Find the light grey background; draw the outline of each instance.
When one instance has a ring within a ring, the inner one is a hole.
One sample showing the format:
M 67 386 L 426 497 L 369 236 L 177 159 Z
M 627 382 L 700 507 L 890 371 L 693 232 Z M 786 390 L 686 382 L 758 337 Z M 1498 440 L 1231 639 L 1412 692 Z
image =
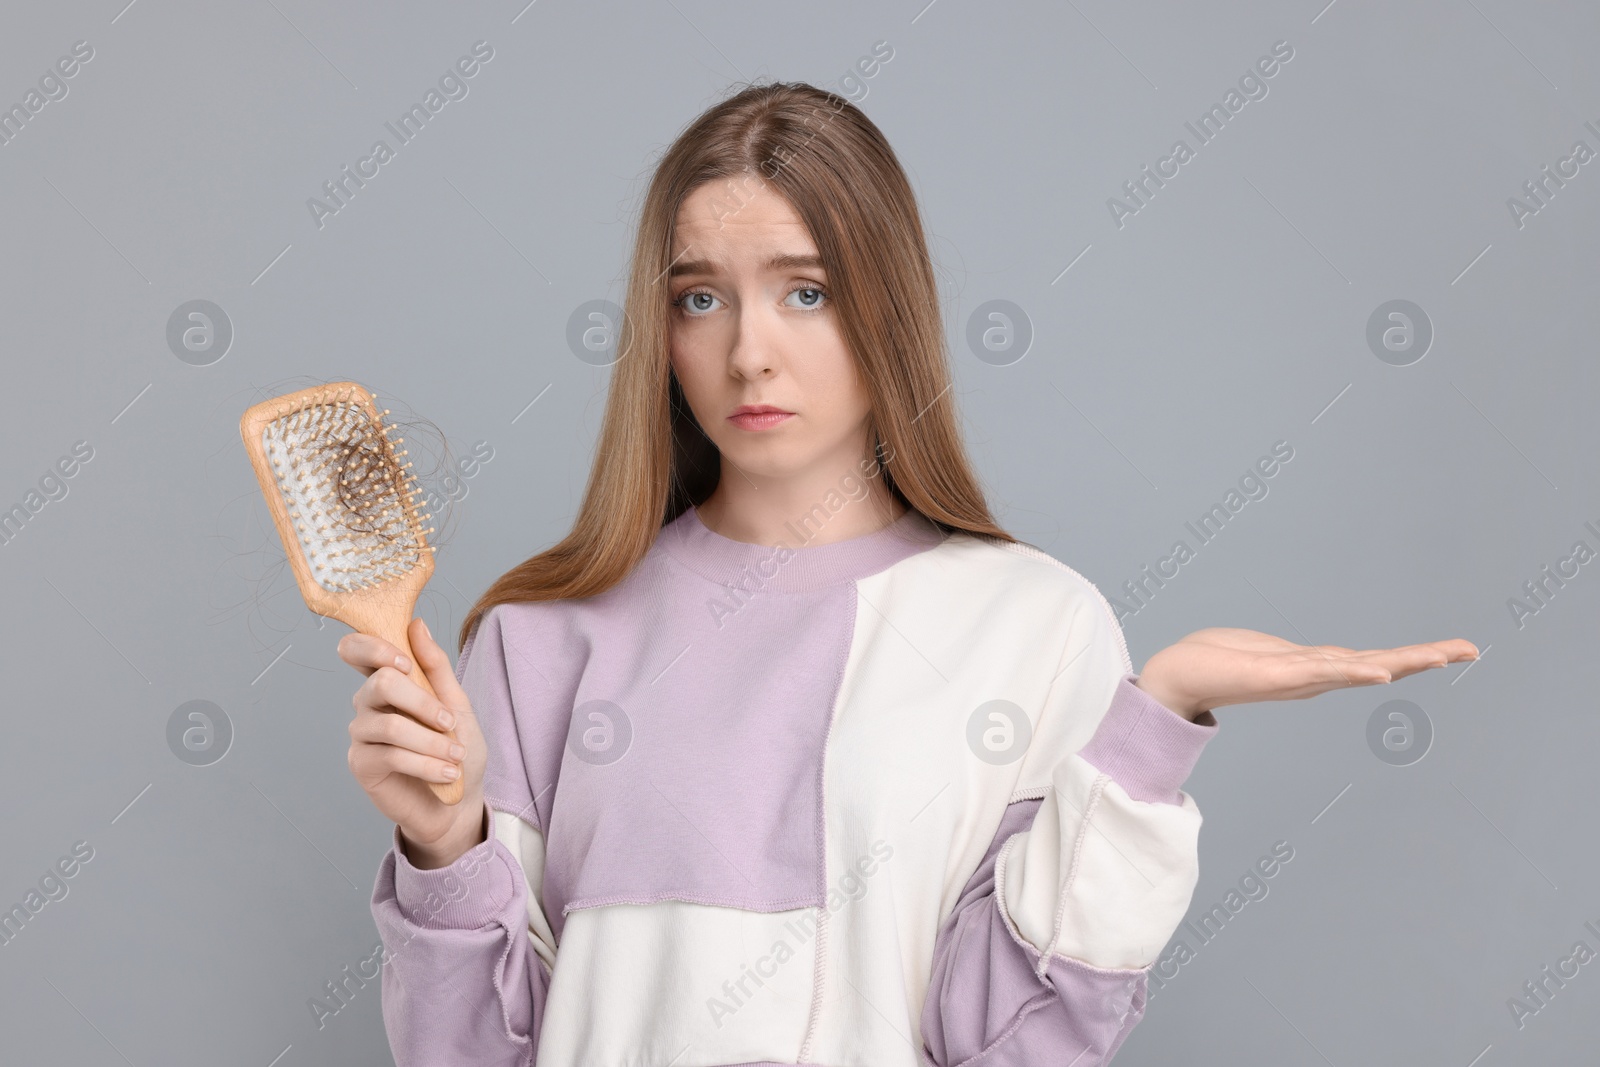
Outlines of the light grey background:
M 1280 439 L 1294 456 L 1125 626 L 1135 663 L 1200 626 L 1247 626 L 1300 642 L 1376 648 L 1461 635 L 1485 652 L 1480 662 L 1302 702 L 1232 707 L 1187 787 L 1205 814 L 1193 917 L 1216 906 L 1279 840 L 1295 857 L 1153 995 L 1118 1064 L 1547 1064 L 1593 1058 L 1600 979 L 1591 962 L 1519 1027 L 1507 1002 L 1600 928 L 1600 863 L 1593 845 L 1598 564 L 1587 564 L 1520 626 L 1507 603 L 1581 541 L 1600 549 L 1594 425 L 1595 244 L 1600 162 L 1589 162 L 1520 227 L 1506 203 L 1581 140 L 1600 150 L 1600 16 L 1591 4 L 1463 0 L 1275 3 L 595 3 L 315 4 L 301 0 L 7 5 L 0 40 L 0 105 L 11 107 L 80 39 L 95 55 L 0 153 L 0 295 L 5 361 L 0 508 L 11 508 L 81 439 L 95 454 L 0 552 L 7 693 L 0 907 L 18 903 L 78 840 L 95 854 L 0 954 L 0 1059 L 12 1064 L 389 1064 L 375 981 L 319 1030 L 307 1001 L 377 944 L 368 898 L 390 831 L 345 767 L 354 675 L 296 594 L 237 435 L 245 406 L 302 383 L 353 378 L 436 422 L 458 455 L 484 440 L 494 455 L 469 481 L 421 608 L 435 634 L 453 634 L 470 600 L 496 576 L 567 532 L 585 480 L 609 376 L 568 349 L 567 317 L 586 300 L 620 300 L 633 213 L 656 154 L 734 82 L 759 76 L 849 89 L 895 147 L 917 190 L 940 274 L 962 423 L 1002 524 L 1086 574 L 1110 597 L 1158 559 Z M 306 205 L 480 39 L 495 57 L 320 230 Z M 1295 53 L 1211 143 L 1119 228 L 1106 202 L 1160 157 L 1279 40 Z M 167 721 L 188 700 L 219 704 L 235 731 L 223 760 L 191 767 L 168 749 Z M 1368 348 L 1368 316 L 1395 298 L 1419 304 L 1435 332 L 1423 359 L 1393 367 Z M 235 333 L 223 359 L 193 367 L 167 346 L 168 317 L 196 298 L 220 305 Z M 996 298 L 1021 307 L 1035 335 L 1023 359 L 998 367 L 966 346 L 969 316 Z M 1419 705 L 1435 733 L 1425 759 L 1395 767 L 1368 744 L 1369 719 L 1396 697 Z M 839 81 L 881 39 L 894 55 L 869 81 Z

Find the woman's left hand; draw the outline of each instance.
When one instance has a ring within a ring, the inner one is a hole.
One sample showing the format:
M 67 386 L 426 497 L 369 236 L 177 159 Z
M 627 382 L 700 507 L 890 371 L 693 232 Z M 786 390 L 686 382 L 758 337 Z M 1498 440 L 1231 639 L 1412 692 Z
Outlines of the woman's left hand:
M 1232 628 L 1207 628 L 1192 633 L 1150 657 L 1136 685 L 1182 717 L 1206 726 L 1216 724 L 1210 709 L 1226 705 L 1305 698 L 1348 686 L 1383 684 L 1424 670 L 1479 657 L 1475 644 L 1460 638 L 1384 649 L 1356 650 L 1333 645 L 1303 646 L 1262 632 Z

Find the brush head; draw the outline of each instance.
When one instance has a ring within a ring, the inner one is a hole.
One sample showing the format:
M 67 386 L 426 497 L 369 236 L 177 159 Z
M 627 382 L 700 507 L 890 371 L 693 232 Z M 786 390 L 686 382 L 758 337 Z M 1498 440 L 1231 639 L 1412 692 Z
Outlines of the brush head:
M 356 383 L 344 382 L 315 387 L 265 401 L 249 409 L 241 423 L 241 433 L 309 607 L 322 614 L 337 614 L 324 608 L 353 594 L 392 587 L 417 590 L 431 572 L 433 550 L 425 538 L 434 528 L 422 525 L 431 517 L 416 507 L 420 495 L 401 438 L 393 438 L 370 394 Z

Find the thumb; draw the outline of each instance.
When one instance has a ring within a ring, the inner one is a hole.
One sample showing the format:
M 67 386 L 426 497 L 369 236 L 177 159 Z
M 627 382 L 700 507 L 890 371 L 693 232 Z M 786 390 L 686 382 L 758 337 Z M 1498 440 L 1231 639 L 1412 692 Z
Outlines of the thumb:
M 466 713 L 471 704 L 456 677 L 449 655 L 435 641 L 422 618 L 418 616 L 412 620 L 408 636 L 416 659 L 426 674 L 427 681 L 440 701 L 459 715 Z

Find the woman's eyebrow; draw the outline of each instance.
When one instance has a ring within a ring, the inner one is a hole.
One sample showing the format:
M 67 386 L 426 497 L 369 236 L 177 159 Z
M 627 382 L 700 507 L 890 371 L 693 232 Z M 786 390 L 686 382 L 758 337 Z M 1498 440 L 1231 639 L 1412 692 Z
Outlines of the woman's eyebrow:
M 768 270 L 775 270 L 809 268 L 823 269 L 823 265 L 819 256 L 814 254 L 796 254 L 781 253 L 771 256 L 763 266 Z M 704 259 L 677 261 L 669 269 L 669 275 L 673 277 L 685 275 L 703 275 L 716 273 L 719 265 Z

